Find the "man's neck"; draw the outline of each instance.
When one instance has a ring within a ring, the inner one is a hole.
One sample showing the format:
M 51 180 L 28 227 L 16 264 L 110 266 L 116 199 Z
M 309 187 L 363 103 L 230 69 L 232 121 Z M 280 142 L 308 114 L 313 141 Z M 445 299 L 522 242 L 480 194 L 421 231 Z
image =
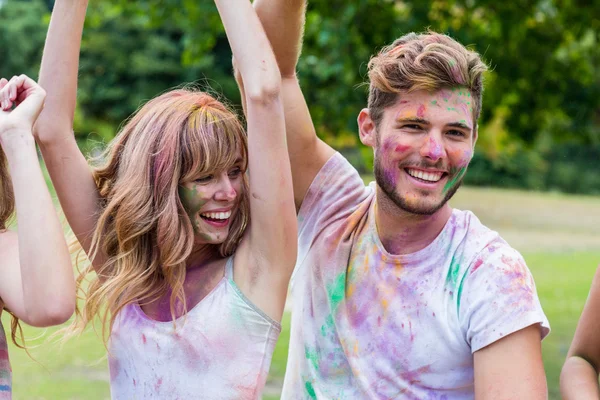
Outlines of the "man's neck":
M 376 199 L 375 216 L 377 231 L 384 248 L 390 253 L 400 255 L 410 254 L 423 249 L 433 242 L 443 229 L 452 214 L 452 209 L 447 203 L 435 213 L 431 215 L 421 215 L 410 213 L 400 208 L 377 187 Z

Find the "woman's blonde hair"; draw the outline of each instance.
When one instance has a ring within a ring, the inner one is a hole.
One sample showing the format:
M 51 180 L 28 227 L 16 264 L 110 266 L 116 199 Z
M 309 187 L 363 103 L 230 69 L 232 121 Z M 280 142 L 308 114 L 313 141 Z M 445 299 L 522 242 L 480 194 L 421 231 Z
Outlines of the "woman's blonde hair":
M 6 156 L 1 147 L 0 150 L 0 231 L 6 230 L 15 210 L 15 201 L 14 194 L 8 168 Z M 25 348 L 25 342 L 23 332 L 19 320 L 10 310 L 5 307 L 4 309 L 11 315 L 11 338 L 16 347 Z
M 99 277 L 93 275 L 86 290 L 84 286 L 85 277 L 93 271 L 90 264 L 77 277 L 78 290 L 83 293 L 86 300 L 84 307 L 76 311 L 76 318 L 71 330 L 80 332 L 94 316 L 101 315 L 104 340 L 110 335 L 115 317 L 123 307 L 134 302 L 142 304 L 154 301 L 171 290 L 170 304 L 171 314 L 175 320 L 175 305 L 186 307 L 183 285 L 186 273 L 186 260 L 191 254 L 194 244 L 194 232 L 190 218 L 183 208 L 178 192 L 179 185 L 198 177 L 233 166 L 241 154 L 244 172 L 247 167 L 247 142 L 246 133 L 236 115 L 221 102 L 204 92 L 178 88 L 148 101 L 128 122 L 103 153 L 104 164 L 93 172 L 101 200 L 100 213 L 89 253 L 91 261 L 100 250 L 107 256 L 107 261 L 96 270 Z M 228 237 L 222 244 L 213 247 L 222 256 L 231 255 L 235 250 L 249 221 L 248 180 L 243 173 L 243 187 L 239 196 L 238 210 L 231 224 Z M 108 307 L 102 311 L 103 303 Z

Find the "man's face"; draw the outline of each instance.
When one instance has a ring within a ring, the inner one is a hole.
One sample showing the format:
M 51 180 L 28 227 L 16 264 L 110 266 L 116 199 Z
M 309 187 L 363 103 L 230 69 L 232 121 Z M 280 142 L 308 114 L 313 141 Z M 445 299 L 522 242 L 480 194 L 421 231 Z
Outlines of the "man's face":
M 454 194 L 460 185 L 472 156 L 476 138 L 472 115 L 473 99 L 470 93 L 463 88 L 441 90 L 434 93 L 419 91 L 401 94 L 394 105 L 385 109 L 380 126 L 376 129 L 365 109 L 358 118 L 361 129 L 361 138 L 365 144 L 374 147 L 374 170 L 377 183 L 383 192 L 400 208 L 413 214 L 431 215 L 441 208 Z

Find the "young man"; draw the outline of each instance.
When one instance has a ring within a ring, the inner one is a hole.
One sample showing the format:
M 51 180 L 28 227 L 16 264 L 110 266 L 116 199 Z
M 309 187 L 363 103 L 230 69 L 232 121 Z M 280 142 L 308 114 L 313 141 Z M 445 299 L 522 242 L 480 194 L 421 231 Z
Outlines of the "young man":
M 360 140 L 374 149 L 376 181 L 366 188 L 356 170 L 338 153 L 317 137 L 295 73 L 299 53 L 305 8 L 304 0 L 255 0 L 255 6 L 274 49 L 282 75 L 288 140 L 299 224 L 298 260 L 292 281 L 292 327 L 287 368 L 282 399 L 546 399 L 547 389 L 541 355 L 541 340 L 550 330 L 537 296 L 534 281 L 520 254 L 469 212 L 453 209 L 446 203 L 458 189 L 473 154 L 482 99 L 482 74 L 487 68 L 478 55 L 448 37 L 434 33 L 405 35 L 383 50 L 369 62 L 370 93 L 367 106 L 358 116 Z

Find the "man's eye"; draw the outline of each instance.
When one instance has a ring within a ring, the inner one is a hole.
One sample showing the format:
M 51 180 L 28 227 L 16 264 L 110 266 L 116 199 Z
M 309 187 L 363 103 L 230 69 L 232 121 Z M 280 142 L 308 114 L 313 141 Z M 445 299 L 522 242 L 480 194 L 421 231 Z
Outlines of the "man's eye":
M 416 124 L 406 124 L 401 127 L 403 128 L 416 130 L 420 130 L 421 128 L 421 126 Z
M 452 136 L 461 137 L 465 137 L 466 135 L 461 131 L 455 130 L 451 130 L 446 133 Z

